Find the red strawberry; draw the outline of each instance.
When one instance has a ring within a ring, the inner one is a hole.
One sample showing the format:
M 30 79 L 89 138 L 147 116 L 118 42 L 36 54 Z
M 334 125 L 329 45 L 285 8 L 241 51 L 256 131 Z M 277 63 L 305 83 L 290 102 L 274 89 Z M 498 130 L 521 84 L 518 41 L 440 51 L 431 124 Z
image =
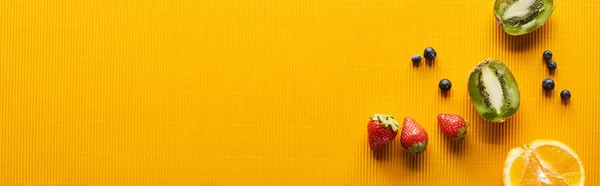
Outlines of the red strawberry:
M 438 120 L 439 125 L 443 132 L 446 136 L 455 139 L 462 139 L 466 133 L 466 131 L 469 125 L 468 124 L 461 116 L 453 114 L 447 114 L 441 113 L 443 114 L 439 114 L 437 118 Z
M 379 149 L 383 147 L 387 144 L 394 140 L 397 134 L 399 124 L 392 116 L 380 114 L 372 115 L 368 124 L 368 135 L 370 148 L 374 151 Z
M 401 144 L 408 152 L 413 153 L 420 153 L 426 150 L 428 141 L 428 135 L 424 128 L 418 124 L 415 120 L 407 116 L 404 120 L 401 135 Z

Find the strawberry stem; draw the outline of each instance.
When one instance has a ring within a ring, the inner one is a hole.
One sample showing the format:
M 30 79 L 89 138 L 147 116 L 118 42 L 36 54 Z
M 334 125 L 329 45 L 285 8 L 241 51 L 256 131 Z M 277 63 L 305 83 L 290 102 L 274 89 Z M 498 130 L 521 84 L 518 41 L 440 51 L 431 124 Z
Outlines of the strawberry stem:
M 413 143 L 413 145 L 408 148 L 407 151 L 413 154 L 421 153 L 425 151 L 427 147 L 427 144 L 426 144 L 422 142 L 417 142 L 419 143 Z
M 457 136 L 454 138 L 452 139 L 459 140 L 463 139 L 466 133 L 469 126 L 469 123 L 467 122 L 465 122 L 465 126 L 462 127 L 459 132 Z
M 379 114 L 374 114 L 370 119 L 374 121 L 379 121 L 382 126 L 384 127 L 388 127 L 392 128 L 393 131 L 396 132 L 398 131 L 399 124 L 391 115 Z

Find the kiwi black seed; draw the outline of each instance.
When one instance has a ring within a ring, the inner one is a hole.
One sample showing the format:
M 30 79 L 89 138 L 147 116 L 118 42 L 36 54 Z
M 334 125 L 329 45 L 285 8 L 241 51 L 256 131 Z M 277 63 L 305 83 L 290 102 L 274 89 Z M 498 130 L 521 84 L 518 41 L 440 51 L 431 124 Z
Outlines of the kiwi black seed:
M 501 122 L 515 114 L 519 108 L 520 102 L 520 95 L 517 83 L 514 77 L 506 65 L 497 60 L 488 59 L 480 63 L 470 72 L 468 83 L 468 89 L 471 100 L 478 111 L 486 120 L 497 122 Z
M 543 25 L 551 15 L 553 11 L 553 0 L 496 0 L 494 7 L 495 15 L 497 20 L 502 26 L 506 33 L 512 35 L 523 35 L 531 32 Z

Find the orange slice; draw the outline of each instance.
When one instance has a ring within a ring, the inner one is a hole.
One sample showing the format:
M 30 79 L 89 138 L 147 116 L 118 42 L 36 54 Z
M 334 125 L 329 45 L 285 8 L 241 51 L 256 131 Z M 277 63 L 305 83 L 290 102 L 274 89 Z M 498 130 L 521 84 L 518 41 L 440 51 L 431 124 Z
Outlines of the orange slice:
M 585 178 L 583 166 L 576 153 L 566 145 L 556 140 L 536 140 L 528 145 L 511 149 L 506 158 L 504 170 L 504 184 L 507 186 L 544 186 L 548 185 L 559 186 L 583 186 Z

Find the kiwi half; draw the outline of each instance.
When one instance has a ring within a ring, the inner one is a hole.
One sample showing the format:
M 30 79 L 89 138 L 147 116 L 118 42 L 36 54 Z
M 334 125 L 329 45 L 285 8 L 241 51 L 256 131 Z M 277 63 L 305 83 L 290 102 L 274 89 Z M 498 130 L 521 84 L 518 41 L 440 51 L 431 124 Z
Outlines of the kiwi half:
M 496 0 L 495 2 L 494 9 L 497 20 L 502 26 L 505 32 L 510 35 L 521 35 L 529 33 L 543 25 L 551 15 L 553 11 L 553 0 Z
M 488 59 L 474 66 L 469 76 L 468 83 L 468 89 L 472 102 L 478 111 L 486 120 L 494 122 L 502 122 L 516 113 L 520 104 L 520 94 L 517 83 L 511 72 L 505 64 L 497 60 Z

